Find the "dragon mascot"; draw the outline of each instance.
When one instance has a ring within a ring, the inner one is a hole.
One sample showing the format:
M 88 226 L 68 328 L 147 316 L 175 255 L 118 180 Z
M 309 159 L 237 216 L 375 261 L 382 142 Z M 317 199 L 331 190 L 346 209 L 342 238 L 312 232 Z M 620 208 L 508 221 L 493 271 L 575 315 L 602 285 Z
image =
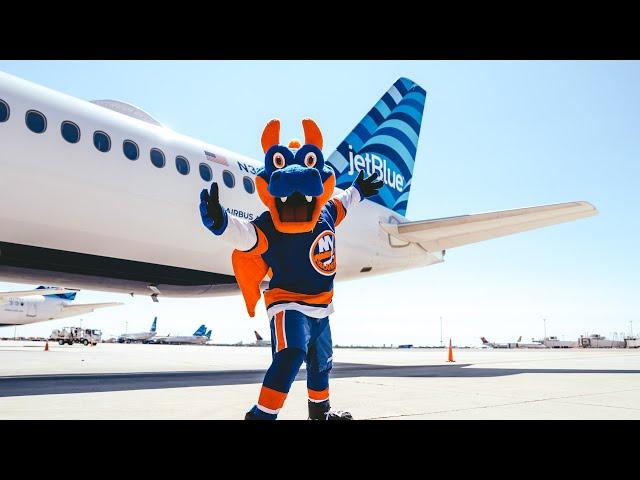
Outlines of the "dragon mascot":
M 256 174 L 256 189 L 267 210 L 251 222 L 229 215 L 219 202 L 218 185 L 214 181 L 208 192 L 205 188 L 200 195 L 200 212 L 203 223 L 209 231 L 233 245 L 232 266 L 250 317 L 255 316 L 255 307 L 261 295 L 260 284 L 266 276 L 270 279 L 264 297 L 271 330 L 272 362 L 265 375 L 257 403 L 246 413 L 245 419 L 276 419 L 303 361 L 306 362 L 309 420 L 352 420 L 350 412 L 331 410 L 329 398 L 329 376 L 332 366 L 332 344 L 329 316 L 333 311 L 333 283 L 336 271 L 336 228 L 344 219 L 348 211 L 364 199 L 377 193 L 383 182 L 372 175 L 366 178 L 361 170 L 351 186 L 333 197 L 336 179 L 333 169 L 326 164 L 322 153 L 323 139 L 319 128 L 312 119 L 303 119 L 304 144 L 294 138 L 286 145 L 280 143 L 280 121 L 275 119 L 267 122 L 260 141 L 265 155 L 264 165 Z

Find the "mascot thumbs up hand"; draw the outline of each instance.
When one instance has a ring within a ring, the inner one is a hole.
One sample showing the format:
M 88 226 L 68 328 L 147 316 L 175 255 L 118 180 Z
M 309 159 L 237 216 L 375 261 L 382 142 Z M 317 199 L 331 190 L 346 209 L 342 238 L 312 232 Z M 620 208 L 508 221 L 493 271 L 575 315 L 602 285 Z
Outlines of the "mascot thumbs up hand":
M 219 192 L 217 183 L 213 182 L 209 192 L 205 189 L 202 190 L 200 194 L 200 203 L 199 207 L 202 221 L 206 228 L 214 232 L 222 227 L 224 222 L 224 212 L 219 200 Z

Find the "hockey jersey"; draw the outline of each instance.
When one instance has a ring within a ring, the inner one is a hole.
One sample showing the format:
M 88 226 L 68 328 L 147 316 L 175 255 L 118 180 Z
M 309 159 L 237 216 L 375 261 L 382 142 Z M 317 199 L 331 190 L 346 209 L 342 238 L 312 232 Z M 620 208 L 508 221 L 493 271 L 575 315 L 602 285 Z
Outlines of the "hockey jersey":
M 263 292 L 269 319 L 282 310 L 296 310 L 315 318 L 323 318 L 333 313 L 333 283 L 337 266 L 335 229 L 342 222 L 351 206 L 362 200 L 356 187 L 351 187 L 329 200 L 322 210 L 314 229 L 310 232 L 295 234 L 282 233 L 276 230 L 269 211 L 263 213 L 252 222 L 228 215 L 219 234 L 237 247 L 232 256 L 234 272 L 243 294 L 249 315 L 254 316 L 256 303 L 260 297 L 259 285 L 266 275 L 270 276 L 269 288 Z

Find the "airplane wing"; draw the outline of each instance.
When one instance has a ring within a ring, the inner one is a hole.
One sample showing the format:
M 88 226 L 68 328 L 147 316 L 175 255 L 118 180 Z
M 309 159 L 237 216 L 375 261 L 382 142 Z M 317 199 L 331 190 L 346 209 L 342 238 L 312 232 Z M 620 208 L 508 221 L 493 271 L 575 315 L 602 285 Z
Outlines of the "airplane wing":
M 429 251 L 440 251 L 507 235 L 596 215 L 599 211 L 591 204 L 584 201 L 572 202 L 493 212 L 395 224 L 381 223 L 381 228 L 390 235 L 406 242 L 416 243 Z
M 56 288 L 45 288 L 41 289 L 29 290 L 24 291 L 20 291 L 0 292 L 0 300 L 4 300 L 10 298 L 11 298 L 40 295 L 46 295 L 61 294 L 77 292 L 80 291 L 76 289 Z
M 123 302 L 106 302 L 104 303 L 83 304 L 67 305 L 63 305 L 63 308 L 62 312 L 67 316 L 72 315 L 77 315 L 85 313 L 92 313 L 95 309 L 123 305 Z

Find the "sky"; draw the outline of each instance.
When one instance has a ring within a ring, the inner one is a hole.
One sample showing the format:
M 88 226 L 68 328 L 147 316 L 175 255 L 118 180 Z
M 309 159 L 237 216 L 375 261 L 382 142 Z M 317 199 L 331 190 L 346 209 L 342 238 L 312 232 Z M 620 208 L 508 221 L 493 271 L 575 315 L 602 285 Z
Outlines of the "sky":
M 545 334 L 571 340 L 595 332 L 609 337 L 640 330 L 640 294 L 638 239 L 640 232 L 640 62 L 613 61 L 0 61 L 0 70 L 83 99 L 118 99 L 137 105 L 174 130 L 257 159 L 263 159 L 259 139 L 266 120 L 278 116 L 282 121 L 282 138 L 300 137 L 300 118 L 313 117 L 322 129 L 328 156 L 399 76 L 408 77 L 428 91 L 407 213 L 410 221 L 578 200 L 590 201 L 599 209 L 599 216 L 448 250 L 443 264 L 381 276 L 336 283 L 331 323 L 334 345 L 440 345 L 441 333 L 446 344 L 478 346 L 482 335 L 493 341 L 540 338 Z M 163 298 L 155 304 L 149 298 L 81 290 L 76 302 L 123 301 L 126 305 L 83 316 L 17 327 L 17 336 L 46 336 L 54 329 L 73 324 L 102 329 L 106 336 L 148 329 L 154 316 L 158 316 L 159 334 L 191 334 L 202 322 L 212 329 L 215 343 L 252 342 L 254 329 L 268 336 L 268 322 L 262 301 L 254 319 L 247 317 L 241 297 L 180 299 Z M 33 285 L 0 283 L 0 290 L 26 289 Z M 0 336 L 14 336 L 14 327 L 0 328 Z

